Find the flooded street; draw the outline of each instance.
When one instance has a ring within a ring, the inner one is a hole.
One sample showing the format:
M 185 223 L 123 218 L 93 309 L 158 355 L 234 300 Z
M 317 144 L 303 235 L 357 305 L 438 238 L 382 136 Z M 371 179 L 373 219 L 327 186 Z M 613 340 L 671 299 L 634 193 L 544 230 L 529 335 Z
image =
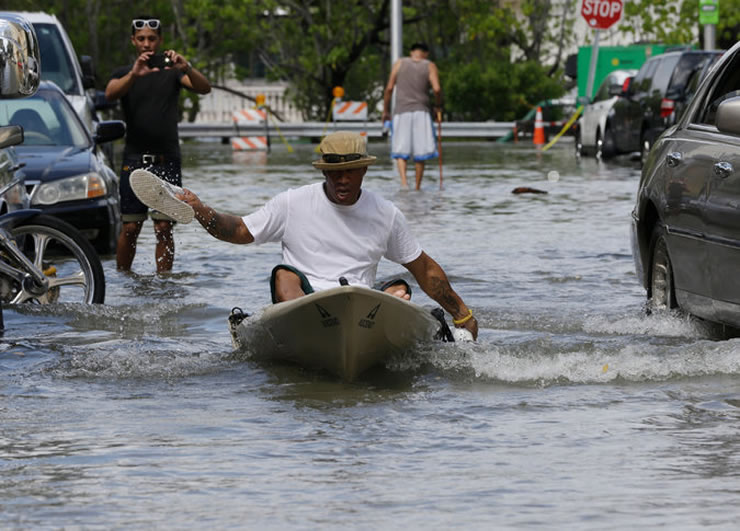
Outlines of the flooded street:
M 369 151 L 379 157 L 363 184 L 399 205 L 426 251 L 444 267 L 455 289 L 475 312 L 481 329 L 478 343 L 425 346 L 350 384 L 294 367 L 259 364 L 232 348 L 225 318 L 236 305 L 251 313 L 269 303 L 269 273 L 280 258 L 280 245 L 238 246 L 214 240 L 196 223 L 175 228 L 177 252 L 172 275 L 156 276 L 152 224 L 143 229 L 132 274 L 119 273 L 113 256 L 104 257 L 107 291 L 105 306 L 18 306 L 4 309 L 6 329 L 0 345 L 0 522 L 3 528 L 191 528 L 314 529 L 525 528 L 574 529 L 734 527 L 740 516 L 736 503 L 740 460 L 740 339 L 720 340 L 712 328 L 681 315 L 644 315 L 645 293 L 636 280 L 629 242 L 629 224 L 640 172 L 628 159 L 609 164 L 574 157 L 572 141 L 538 154 L 530 144 L 462 143 L 444 144 L 444 191 L 438 191 L 438 162 L 429 162 L 422 192 L 401 190 L 385 143 L 372 143 Z M 273 153 L 235 153 L 217 142 L 184 145 L 183 183 L 216 209 L 238 214 L 250 213 L 279 191 L 322 179 L 309 162 L 316 157 L 311 144 L 273 145 Z M 382 262 L 377 280 L 402 275 L 411 282 L 417 304 L 435 306 L 400 265 Z M 519 185 L 539 188 L 548 194 L 511 194 Z

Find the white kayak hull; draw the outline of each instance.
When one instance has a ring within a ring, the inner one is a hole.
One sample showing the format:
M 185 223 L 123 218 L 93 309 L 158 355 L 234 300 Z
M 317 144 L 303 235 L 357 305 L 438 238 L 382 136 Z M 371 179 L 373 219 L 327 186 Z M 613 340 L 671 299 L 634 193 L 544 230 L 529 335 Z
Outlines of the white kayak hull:
M 369 368 L 383 363 L 392 355 L 406 351 L 420 343 L 433 340 L 440 327 L 440 322 L 425 308 L 377 290 L 351 286 L 344 286 L 314 293 L 298 299 L 269 306 L 261 314 L 247 318 L 238 323 L 230 318 L 230 328 L 235 348 L 248 350 L 255 359 L 285 360 L 307 367 L 325 369 L 349 382 Z

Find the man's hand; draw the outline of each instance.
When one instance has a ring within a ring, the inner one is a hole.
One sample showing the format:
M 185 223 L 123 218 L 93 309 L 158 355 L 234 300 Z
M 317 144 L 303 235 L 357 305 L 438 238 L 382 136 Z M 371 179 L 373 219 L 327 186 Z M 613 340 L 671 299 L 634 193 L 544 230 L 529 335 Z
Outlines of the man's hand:
M 187 74 L 192 67 L 188 61 L 181 55 L 174 50 L 168 50 L 163 53 L 169 57 L 172 62 L 172 67 L 182 71 Z
M 456 328 L 467 329 L 472 335 L 474 339 L 477 339 L 478 333 L 478 322 L 474 316 L 467 321 L 463 324 L 459 326 L 456 326 Z
M 148 51 L 142 53 L 136 60 L 130 72 L 133 77 L 141 77 L 159 69 L 153 69 L 148 66 L 148 62 L 150 57 L 156 52 L 152 51 Z

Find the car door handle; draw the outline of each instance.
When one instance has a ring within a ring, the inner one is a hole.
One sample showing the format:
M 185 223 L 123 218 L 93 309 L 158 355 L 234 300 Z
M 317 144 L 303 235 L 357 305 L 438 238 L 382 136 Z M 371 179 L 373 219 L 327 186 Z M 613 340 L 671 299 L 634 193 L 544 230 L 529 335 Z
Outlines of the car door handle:
M 734 171 L 732 164 L 728 162 L 719 162 L 714 164 L 713 168 L 714 174 L 723 179 L 729 177 Z
M 682 154 L 679 152 L 670 152 L 666 157 L 667 163 L 669 167 L 677 167 L 682 160 Z

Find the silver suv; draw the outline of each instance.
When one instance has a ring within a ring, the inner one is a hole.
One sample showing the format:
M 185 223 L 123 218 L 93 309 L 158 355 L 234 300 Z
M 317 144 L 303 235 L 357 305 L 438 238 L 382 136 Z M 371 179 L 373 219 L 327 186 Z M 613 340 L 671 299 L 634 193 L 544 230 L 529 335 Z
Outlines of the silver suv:
M 89 56 L 82 56 L 79 60 L 69 37 L 63 26 L 56 16 L 41 12 L 12 12 L 19 15 L 32 24 L 37 36 L 41 58 L 41 79 L 52 81 L 63 90 L 75 110 L 91 133 L 95 131 L 95 124 L 98 120 L 94 101 L 95 95 L 95 81 L 92 60 Z

